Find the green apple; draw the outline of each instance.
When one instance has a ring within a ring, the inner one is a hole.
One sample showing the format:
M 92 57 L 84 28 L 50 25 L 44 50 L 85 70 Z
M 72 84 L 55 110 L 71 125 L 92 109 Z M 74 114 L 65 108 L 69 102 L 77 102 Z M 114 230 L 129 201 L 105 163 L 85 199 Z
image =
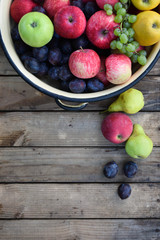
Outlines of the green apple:
M 32 47 L 41 47 L 45 45 L 52 39 L 54 31 L 54 27 L 52 22 L 48 16 L 42 13 L 38 12 L 29 12 L 22 17 L 18 25 L 18 27 L 19 33 L 23 41 L 28 45 Z
M 125 149 L 128 155 L 132 157 L 133 158 L 142 159 L 146 158 L 151 154 L 153 147 L 153 143 L 151 139 L 145 134 L 144 130 L 141 125 L 137 124 L 134 124 L 133 129 L 133 131 L 131 135 L 127 141 L 125 145 Z

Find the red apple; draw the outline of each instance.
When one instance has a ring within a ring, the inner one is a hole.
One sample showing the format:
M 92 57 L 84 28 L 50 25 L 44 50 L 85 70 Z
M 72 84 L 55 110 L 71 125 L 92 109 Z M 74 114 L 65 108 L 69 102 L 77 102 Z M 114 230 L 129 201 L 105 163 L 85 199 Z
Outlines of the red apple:
M 104 5 L 106 4 L 109 4 L 113 6 L 118 2 L 120 1 L 118 0 L 96 0 L 98 6 L 102 9 L 104 9 Z
M 106 70 L 105 63 L 106 57 L 105 56 L 101 56 L 100 58 L 101 62 L 100 70 L 96 76 L 106 87 L 110 82 L 107 80 L 106 75 Z
M 37 4 L 31 0 L 24 0 L 26 1 L 20 0 L 14 0 L 11 5 L 10 10 L 10 12 L 11 16 L 16 23 L 18 23 L 22 17 L 23 16 L 27 13 L 31 12 L 34 7 L 38 5 Z
M 132 66 L 131 61 L 129 57 L 123 54 L 111 54 L 111 55 L 107 57 L 105 62 L 106 70 L 106 77 L 108 81 L 114 84 L 121 84 L 126 82 L 127 81 L 128 81 L 132 74 L 132 71 L 131 66 Z
M 119 26 L 119 24 L 114 22 L 114 15 L 108 16 L 105 11 L 101 10 L 92 15 L 88 21 L 86 29 L 86 34 L 88 38 L 93 44 L 99 48 L 103 49 L 107 49 L 111 47 L 110 46 L 111 41 L 115 39 L 117 37 L 114 35 L 114 31 L 117 26 Z
M 81 36 L 85 30 L 86 26 L 86 19 L 84 14 L 81 9 L 75 6 L 66 6 L 68 7 L 64 7 L 58 11 L 55 15 L 54 20 L 54 24 L 55 30 L 57 34 L 64 38 L 73 39 L 77 38 Z
M 44 5 L 43 3 L 43 7 L 46 11 L 48 15 L 51 19 L 55 16 L 56 12 L 63 7 L 66 6 L 70 5 L 70 0 L 45 0 Z
M 129 138 L 131 134 L 133 129 L 133 125 L 131 120 L 126 114 L 117 112 L 116 113 L 112 113 L 105 117 L 105 118 L 102 123 L 101 128 L 102 133 L 105 138 L 111 142 L 117 144 L 121 143 L 125 141 Z
M 81 49 L 75 51 L 70 55 L 69 62 L 69 66 L 70 70 L 74 76 L 78 77 L 83 79 L 92 78 L 96 76 L 100 69 L 100 59 L 98 55 L 94 50 L 90 49 Z

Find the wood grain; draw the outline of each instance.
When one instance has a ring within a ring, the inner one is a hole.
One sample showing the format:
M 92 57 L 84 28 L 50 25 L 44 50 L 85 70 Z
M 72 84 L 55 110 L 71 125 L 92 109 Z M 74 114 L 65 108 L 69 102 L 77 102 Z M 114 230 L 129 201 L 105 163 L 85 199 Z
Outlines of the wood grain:
M 0 146 L 116 146 L 112 143 L 111 143 L 102 136 L 101 129 L 101 124 L 106 114 L 100 114 L 97 112 L 69 112 L 71 113 L 65 112 L 63 114 L 60 112 L 53 113 L 55 112 L 14 112 L 8 113 L 0 113 Z M 132 115 L 130 117 L 133 123 L 139 123 L 154 142 L 154 146 L 160 146 L 159 129 L 160 131 L 160 112 L 152 113 L 140 113 Z
M 0 75 L 17 75 L 16 71 L 15 71 L 9 62 L 4 53 L 0 44 Z
M 36 90 L 19 77 L 14 76 L 10 77 L 2 76 L 4 77 L 0 77 L 0 110 L 10 111 L 11 110 L 22 110 L 26 111 L 28 110 L 32 111 L 41 110 L 63 110 L 59 107 L 58 107 L 53 98 L 45 95 Z M 159 87 L 160 83 L 160 76 L 147 76 L 136 85 L 133 87 L 143 92 L 144 97 L 145 101 L 145 105 L 142 111 L 160 111 L 160 91 Z M 90 103 L 88 105 L 84 110 L 86 111 L 91 110 L 104 110 L 118 97 L 114 97 L 109 99 L 101 101 Z
M 63 182 L 83 182 L 81 183 L 90 182 L 138 182 L 160 182 L 160 173 L 159 175 L 160 167 L 159 160 L 160 152 L 160 148 L 154 148 L 152 154 L 147 159 L 134 161 L 138 164 L 138 172 L 134 178 L 128 178 L 124 176 L 123 169 L 124 163 L 132 159 L 126 154 L 124 148 L 63 148 L 49 148 L 0 148 L 0 182 Z M 103 166 L 110 161 L 116 161 L 119 167 L 119 171 L 116 177 L 112 179 L 106 178 L 103 173 Z
M 132 192 L 130 197 L 125 200 L 121 200 L 118 195 L 117 191 L 119 184 L 10 184 L 0 185 L 0 203 L 1 209 L 0 214 L 0 218 L 7 219 L 21 218 L 26 219 L 30 218 L 35 219 L 43 218 L 47 219 L 62 218 L 125 218 L 160 218 L 160 213 L 159 209 L 160 205 L 160 184 L 152 183 L 147 184 L 131 184 Z
M 122 240 L 126 239 L 133 240 L 137 239 L 140 240 L 159 240 L 160 236 L 160 220 L 80 220 L 44 220 L 24 220 L 16 221 L 12 220 L 10 221 L 0 221 L 0 240 L 34 240 L 83 240 Z

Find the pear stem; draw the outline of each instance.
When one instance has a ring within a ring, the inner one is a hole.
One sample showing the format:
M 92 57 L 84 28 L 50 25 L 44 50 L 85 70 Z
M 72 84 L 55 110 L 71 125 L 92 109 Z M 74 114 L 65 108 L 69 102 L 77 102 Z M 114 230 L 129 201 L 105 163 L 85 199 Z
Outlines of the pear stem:
M 99 113 L 102 114 L 108 112 L 108 109 L 104 110 Z

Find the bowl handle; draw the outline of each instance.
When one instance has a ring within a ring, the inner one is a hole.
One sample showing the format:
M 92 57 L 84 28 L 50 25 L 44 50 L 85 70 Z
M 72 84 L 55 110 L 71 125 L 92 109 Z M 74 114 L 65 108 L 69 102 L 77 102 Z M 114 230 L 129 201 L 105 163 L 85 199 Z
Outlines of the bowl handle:
M 56 98 L 55 100 L 58 106 L 65 110 L 74 111 L 82 110 L 84 108 L 88 105 L 88 102 L 77 104 L 79 105 L 71 105 L 63 103 L 60 99 Z

